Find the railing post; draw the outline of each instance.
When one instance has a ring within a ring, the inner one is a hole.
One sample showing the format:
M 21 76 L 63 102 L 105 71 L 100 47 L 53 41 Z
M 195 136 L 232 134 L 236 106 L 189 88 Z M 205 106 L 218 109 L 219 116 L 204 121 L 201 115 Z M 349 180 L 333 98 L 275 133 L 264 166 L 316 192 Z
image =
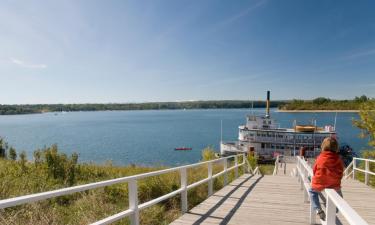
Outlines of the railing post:
M 235 155 L 235 177 L 237 180 L 238 176 L 238 155 Z
M 312 201 L 310 199 L 310 223 L 311 225 L 316 224 L 316 216 L 315 209 L 314 209 Z
M 367 160 L 365 160 L 365 172 L 366 170 L 365 175 L 365 184 L 368 185 L 369 183 L 369 172 L 368 174 L 369 170 L 369 161 Z
M 180 169 L 180 171 L 181 187 L 183 190 L 181 194 L 181 209 L 182 213 L 183 213 L 187 212 L 188 208 L 187 191 L 187 169 L 185 168 L 184 168 Z
M 226 186 L 228 182 L 227 166 L 227 158 L 224 158 L 224 186 Z
M 308 197 L 309 197 L 307 190 L 303 190 L 304 194 L 304 203 L 307 203 L 309 199 Z
M 212 162 L 209 162 L 208 165 L 208 179 L 209 177 L 208 186 L 208 196 L 211 196 L 213 193 L 213 187 L 212 172 Z
M 304 186 L 303 188 L 304 182 L 305 172 L 304 168 L 302 169 L 301 167 L 301 171 L 300 186 L 300 190 L 303 190 Z
M 355 179 L 355 174 L 356 164 L 356 160 L 357 159 L 353 158 L 353 171 L 352 178 Z
M 247 170 L 246 169 L 246 161 L 245 156 L 246 158 L 245 154 L 242 154 L 242 158 L 243 170 L 243 174 L 245 174 Z
M 133 179 L 128 182 L 128 189 L 129 209 L 133 210 L 133 212 L 130 217 L 130 219 L 131 225 L 139 225 L 139 218 L 138 199 L 138 195 L 137 184 L 137 180 Z
M 326 199 L 327 197 L 326 214 L 326 224 L 328 225 L 332 225 L 336 224 L 336 207 L 330 197 L 327 195 Z

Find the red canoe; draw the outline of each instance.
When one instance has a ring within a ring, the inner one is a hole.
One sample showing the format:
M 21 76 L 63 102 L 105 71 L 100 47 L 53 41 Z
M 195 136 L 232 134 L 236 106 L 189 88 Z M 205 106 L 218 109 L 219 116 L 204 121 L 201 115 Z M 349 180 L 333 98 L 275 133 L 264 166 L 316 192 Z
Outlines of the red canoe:
M 192 148 L 188 147 L 180 147 L 178 148 L 173 149 L 175 150 L 192 150 Z

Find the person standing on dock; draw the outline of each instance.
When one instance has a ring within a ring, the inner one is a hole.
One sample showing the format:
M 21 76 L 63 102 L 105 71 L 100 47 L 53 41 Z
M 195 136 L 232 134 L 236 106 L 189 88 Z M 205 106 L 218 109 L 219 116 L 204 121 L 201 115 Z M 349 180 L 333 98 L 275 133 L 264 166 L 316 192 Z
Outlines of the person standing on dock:
M 328 137 L 323 140 L 321 147 L 321 153 L 317 158 L 313 168 L 312 189 L 311 187 L 310 193 L 311 199 L 313 206 L 321 220 L 325 220 L 325 214 L 320 205 L 319 198 L 319 193 L 326 188 L 330 188 L 335 189 L 340 196 L 342 196 L 341 189 L 341 180 L 343 176 L 344 164 L 341 158 L 338 153 L 339 152 L 338 143 L 336 139 L 331 137 Z

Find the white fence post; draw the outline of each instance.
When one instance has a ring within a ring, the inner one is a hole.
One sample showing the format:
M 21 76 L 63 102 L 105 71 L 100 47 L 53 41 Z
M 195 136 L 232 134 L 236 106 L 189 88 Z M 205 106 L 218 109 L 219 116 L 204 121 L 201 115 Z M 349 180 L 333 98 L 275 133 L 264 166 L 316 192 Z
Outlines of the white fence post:
M 184 168 L 180 169 L 181 189 L 182 187 L 183 191 L 181 193 L 181 209 L 182 213 L 183 213 L 187 212 L 188 208 L 187 191 L 187 169 L 185 168 Z
M 235 177 L 237 180 L 238 176 L 238 155 L 235 155 L 235 167 L 236 165 L 235 170 Z
M 224 186 L 226 186 L 228 182 L 228 178 L 227 167 L 227 158 L 224 158 Z
M 137 184 L 137 180 L 133 179 L 128 182 L 128 189 L 129 209 L 133 210 L 133 212 L 130 217 L 130 219 L 131 225 L 139 225 L 139 218 L 138 199 L 138 195 Z
M 355 179 L 355 174 L 356 164 L 356 160 L 357 159 L 353 158 L 353 171 L 352 178 Z
M 369 168 L 369 162 L 367 159 L 365 162 L 365 172 L 366 170 L 365 175 L 365 184 L 368 185 L 369 183 L 369 173 L 368 173 L 370 169 Z
M 328 225 L 332 225 L 336 224 L 336 207 L 335 205 L 329 196 L 327 194 L 327 198 L 326 213 L 326 224 Z
M 213 187 L 212 172 L 212 162 L 209 162 L 208 165 L 208 179 L 209 177 L 208 186 L 208 196 L 211 196 L 213 193 Z
M 304 194 L 304 203 L 307 203 L 309 199 L 308 197 L 309 197 L 307 190 L 303 190 Z
M 305 172 L 304 168 L 301 168 L 301 172 L 300 185 L 300 190 L 303 190 L 304 186 L 304 182 Z
M 311 225 L 316 224 L 316 218 L 315 209 L 313 208 L 313 204 L 311 200 L 310 201 L 310 223 Z
M 245 156 L 246 158 L 245 154 L 242 154 L 242 158 L 243 168 L 243 173 L 245 174 L 247 170 L 246 169 L 246 163 Z

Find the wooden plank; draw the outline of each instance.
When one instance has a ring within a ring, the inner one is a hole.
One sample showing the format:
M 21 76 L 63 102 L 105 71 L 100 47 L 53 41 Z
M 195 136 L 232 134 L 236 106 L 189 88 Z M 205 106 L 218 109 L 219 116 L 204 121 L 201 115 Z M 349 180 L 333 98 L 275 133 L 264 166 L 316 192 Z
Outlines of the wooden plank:
M 284 225 L 309 224 L 309 203 L 303 203 L 303 193 L 300 189 L 300 185 L 296 179 L 287 175 L 278 174 L 277 176 L 253 176 L 246 174 L 237 179 L 227 186 L 215 193 L 209 198 L 172 223 L 172 225 L 203 224 L 231 224 L 236 225 L 249 224 Z M 343 181 L 343 192 L 344 198 L 355 211 L 370 224 L 375 224 L 375 189 L 367 186 L 362 183 L 348 179 Z M 338 219 L 342 225 L 348 224 L 340 213 L 338 213 Z M 287 172 L 291 171 L 291 165 L 287 163 Z
M 299 185 L 294 178 L 286 176 L 256 176 L 252 177 L 246 174 L 241 177 L 222 189 L 206 200 L 172 223 L 173 225 L 188 224 L 277 224 L 281 225 L 286 224 L 304 224 L 308 223 L 308 205 L 302 202 L 302 195 L 299 189 Z

